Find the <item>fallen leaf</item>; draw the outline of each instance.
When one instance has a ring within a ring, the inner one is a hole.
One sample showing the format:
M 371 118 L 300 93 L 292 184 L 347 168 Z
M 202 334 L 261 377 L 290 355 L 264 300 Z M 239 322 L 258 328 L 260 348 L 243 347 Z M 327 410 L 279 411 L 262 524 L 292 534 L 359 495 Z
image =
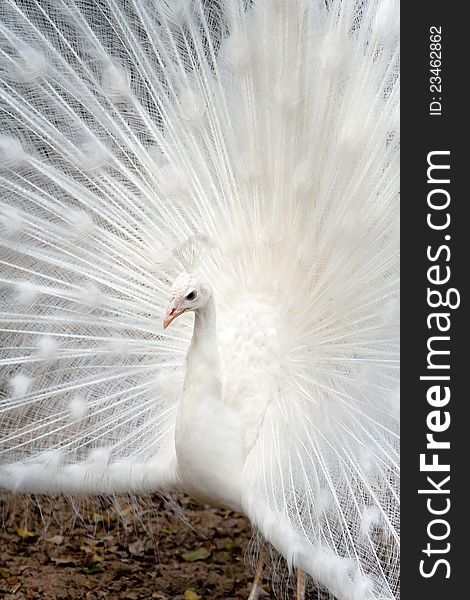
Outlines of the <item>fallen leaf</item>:
M 103 514 L 99 513 L 94 513 L 92 518 L 94 523 L 97 524 L 102 524 L 107 527 L 108 526 L 114 521 L 118 518 L 114 514 L 114 516 L 108 513 Z
M 87 580 L 85 579 L 81 581 L 80 585 L 82 585 L 88 589 L 89 590 L 91 590 L 95 588 L 97 584 L 96 583 L 96 582 L 92 580 Z
M 171 529 L 162 529 L 161 531 L 160 529 L 160 534 L 167 535 L 175 535 L 177 532 L 177 530 Z
M 29 531 L 28 529 L 24 529 L 20 527 L 20 528 L 17 529 L 17 535 L 24 540 L 31 538 L 37 537 L 38 535 L 37 533 L 33 531 Z
M 121 598 L 125 599 L 126 600 L 138 600 L 138 599 L 140 596 L 139 592 L 135 591 L 130 591 L 122 593 L 121 594 Z
M 76 566 L 76 562 L 74 558 L 70 557 L 50 557 L 50 560 L 56 564 L 58 566 Z
M 83 569 L 83 573 L 91 575 L 95 574 L 102 573 L 106 570 L 104 568 L 96 564 L 86 569 Z
M 62 544 L 64 537 L 61 535 L 56 535 L 46 539 L 47 542 L 58 545 Z
M 185 590 L 183 596 L 185 600 L 200 600 L 203 598 L 192 590 Z
M 203 546 L 195 550 L 180 554 L 185 561 L 192 562 L 199 560 L 204 560 L 210 556 L 210 552 L 207 548 Z
M 230 552 L 236 552 L 240 551 L 242 547 L 240 543 L 233 541 L 234 542 L 229 542 L 225 544 L 225 549 Z
M 94 513 L 93 516 L 93 520 L 96 524 L 104 522 L 104 517 L 102 514 Z
M 0 577 L 4 579 L 8 579 L 10 577 L 10 573 L 6 570 L 2 569 L 0 569 Z
M 95 540 L 87 539 L 80 546 L 80 550 L 81 550 L 87 554 L 91 554 L 92 555 L 97 553 L 97 546 L 100 545 L 99 540 Z
M 104 558 L 95 553 L 96 554 L 93 554 L 90 560 L 92 563 L 96 563 L 101 562 L 105 559 Z
M 128 545 L 129 553 L 132 555 L 138 555 L 143 553 L 145 549 L 145 547 L 142 541 L 140 540 L 136 540 L 136 541 Z

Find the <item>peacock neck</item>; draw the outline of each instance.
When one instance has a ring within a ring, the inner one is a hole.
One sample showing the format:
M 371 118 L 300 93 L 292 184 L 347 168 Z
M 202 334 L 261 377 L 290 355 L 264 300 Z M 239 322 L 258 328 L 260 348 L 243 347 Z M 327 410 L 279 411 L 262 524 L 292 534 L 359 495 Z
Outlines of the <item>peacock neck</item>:
M 214 298 L 211 294 L 205 305 L 196 310 L 192 340 L 187 355 L 187 364 L 185 380 L 185 389 L 191 388 L 192 392 L 199 390 L 203 393 L 212 392 L 220 396 L 221 392 L 219 361 L 217 346 L 216 319 L 216 311 Z
M 196 345 L 205 347 L 206 343 L 211 342 L 215 343 L 216 339 L 216 310 L 213 295 L 210 295 L 206 303 L 195 311 L 195 316 L 194 327 L 191 345 Z

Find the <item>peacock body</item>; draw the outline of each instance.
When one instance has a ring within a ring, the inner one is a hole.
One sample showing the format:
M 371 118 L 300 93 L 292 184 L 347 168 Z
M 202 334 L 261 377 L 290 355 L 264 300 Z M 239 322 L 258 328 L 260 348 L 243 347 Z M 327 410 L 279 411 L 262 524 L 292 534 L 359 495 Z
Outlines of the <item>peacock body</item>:
M 340 600 L 392 599 L 398 595 L 398 21 L 394 0 L 269 0 L 211 2 L 203 0 L 2 0 L 0 28 L 2 132 L 0 136 L 0 302 L 1 318 L 0 487 L 15 492 L 82 494 L 140 493 L 180 489 L 200 500 L 240 510 L 291 565 L 303 569 Z M 163 329 L 171 306 L 172 314 L 193 311 Z

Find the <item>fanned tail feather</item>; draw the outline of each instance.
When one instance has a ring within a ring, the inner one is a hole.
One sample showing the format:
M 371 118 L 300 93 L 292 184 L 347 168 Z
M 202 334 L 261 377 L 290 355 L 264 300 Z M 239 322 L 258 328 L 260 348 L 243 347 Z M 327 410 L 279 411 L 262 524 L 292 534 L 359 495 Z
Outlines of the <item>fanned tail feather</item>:
M 258 382 L 252 396 L 239 396 L 245 411 L 257 406 L 245 472 L 244 510 L 255 526 L 294 565 L 304 569 L 341 599 L 393 598 L 398 595 L 398 297 L 398 15 L 394 0 L 343 1 L 241 2 L 107 0 L 98 4 L 71 0 L 3 1 L 0 25 L 0 107 L 4 129 L 0 137 L 0 294 L 1 312 L 0 485 L 15 491 L 85 493 L 143 492 L 175 486 L 174 427 L 192 325 L 182 318 L 166 333 L 160 325 L 169 292 L 172 268 L 199 269 L 214 287 L 225 363 L 234 392 L 242 388 L 248 370 Z M 260 335 L 245 343 L 239 333 L 245 325 Z

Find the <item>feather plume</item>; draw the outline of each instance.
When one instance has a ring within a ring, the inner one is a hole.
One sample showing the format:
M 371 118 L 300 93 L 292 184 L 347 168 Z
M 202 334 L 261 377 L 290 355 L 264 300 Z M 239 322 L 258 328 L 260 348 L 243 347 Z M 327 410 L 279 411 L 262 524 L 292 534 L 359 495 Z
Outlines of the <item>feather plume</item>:
M 211 482 L 214 502 L 223 486 L 256 528 L 285 559 L 289 568 L 301 568 L 340 600 L 389 600 L 398 596 L 398 242 L 398 9 L 396 0 L 222 0 L 104 0 L 98 3 L 78 0 L 10 0 L 0 4 L 0 108 L 4 125 L 0 140 L 0 390 L 0 486 L 15 492 L 83 494 L 145 493 L 176 488 L 191 491 L 192 481 L 182 478 L 176 445 L 192 320 L 182 315 L 167 332 L 161 324 L 173 280 L 181 270 L 210 283 L 217 317 L 214 352 L 201 355 L 196 366 L 202 374 L 218 364 L 210 391 L 220 409 L 203 411 L 191 425 L 210 449 L 195 465 Z M 234 439 L 243 439 L 230 456 L 228 449 Z M 238 471 L 227 467 L 240 459 Z

